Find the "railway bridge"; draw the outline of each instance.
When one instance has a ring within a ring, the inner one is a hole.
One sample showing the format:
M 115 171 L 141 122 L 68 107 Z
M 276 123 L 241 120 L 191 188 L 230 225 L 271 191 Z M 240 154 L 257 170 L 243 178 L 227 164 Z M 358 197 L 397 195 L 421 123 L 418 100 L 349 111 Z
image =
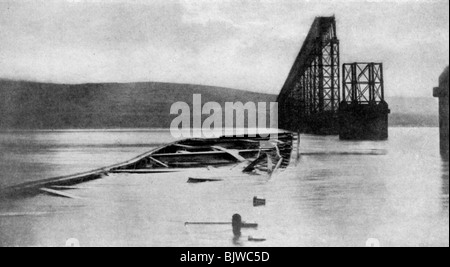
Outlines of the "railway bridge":
M 384 90 L 383 71 L 381 63 L 360 63 L 344 64 L 342 68 L 343 92 L 340 91 L 341 77 L 339 40 L 337 36 L 336 21 L 334 17 L 316 17 L 277 99 L 279 106 L 279 117 L 278 122 L 279 128 L 299 132 L 322 135 L 340 135 L 341 139 L 351 139 L 360 140 L 364 139 L 377 140 L 387 139 L 388 117 L 389 110 L 387 104 L 384 100 Z
M 279 109 L 279 127 L 288 130 L 319 134 L 338 134 L 337 119 L 340 99 L 339 46 L 339 42 L 336 32 L 336 22 L 334 17 L 319 17 L 314 20 L 311 28 L 282 89 L 278 97 Z

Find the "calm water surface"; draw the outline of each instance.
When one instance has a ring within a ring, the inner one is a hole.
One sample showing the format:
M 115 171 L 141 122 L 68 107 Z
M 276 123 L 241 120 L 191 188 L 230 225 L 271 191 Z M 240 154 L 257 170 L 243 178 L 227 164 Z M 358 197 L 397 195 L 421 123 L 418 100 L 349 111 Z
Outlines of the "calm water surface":
M 70 131 L 4 132 L 0 132 L 0 188 L 30 181 L 73 174 L 92 170 L 125 161 L 159 146 L 174 140 L 167 130 L 113 130 L 109 131 L 99 130 L 75 130 Z
M 65 199 L 41 195 L 30 199 L 4 200 L 0 203 L 0 246 L 64 246 L 67 238 L 78 238 L 82 246 L 271 246 L 365 246 L 368 238 L 377 238 L 382 246 L 449 246 L 449 165 L 439 157 L 438 128 L 391 128 L 389 142 L 342 142 L 336 137 L 323 137 L 303 135 L 301 139 L 301 158 L 286 171 L 271 178 L 261 176 L 195 185 L 186 183 L 189 173 L 162 175 L 114 175 L 81 185 L 79 189 L 69 191 L 81 199 Z M 85 171 L 123 161 L 173 140 L 168 131 L 160 130 L 135 131 L 134 130 L 112 131 L 0 132 L 0 188 L 24 182 Z M 234 240 L 228 226 L 184 226 L 187 221 L 219 222 L 230 221 L 233 213 L 240 213 L 245 221 L 260 223 L 258 230 L 244 231 L 240 240 Z M 254 208 L 251 201 L 254 196 L 267 198 L 267 206 Z M 261 243 L 248 242 L 248 236 L 268 239 Z

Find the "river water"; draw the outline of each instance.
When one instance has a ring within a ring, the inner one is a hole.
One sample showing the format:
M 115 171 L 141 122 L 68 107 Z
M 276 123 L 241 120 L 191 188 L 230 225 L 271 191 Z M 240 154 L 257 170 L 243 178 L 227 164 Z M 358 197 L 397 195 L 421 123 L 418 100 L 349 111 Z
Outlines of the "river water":
M 381 142 L 342 142 L 335 136 L 322 136 L 302 135 L 300 149 L 302 155 L 286 171 L 271 178 L 257 177 L 196 185 L 186 183 L 189 174 L 155 175 L 113 175 L 81 185 L 78 190 L 70 190 L 80 199 L 66 199 L 42 195 L 26 199 L 0 200 L 0 246 L 64 246 L 67 239 L 76 238 L 82 246 L 365 246 L 369 238 L 382 246 L 449 246 L 449 175 L 448 162 L 442 160 L 439 154 L 439 128 L 390 128 L 390 140 Z M 174 140 L 168 130 L 119 130 L 105 131 L 85 130 L 80 131 L 24 131 L 0 133 L 0 188 L 36 180 L 82 172 L 120 162 Z M 240 213 L 245 221 L 259 223 L 258 230 L 245 230 L 240 240 L 234 239 L 229 226 L 185 226 L 184 222 L 228 222 L 234 213 Z M 263 207 L 252 207 L 253 196 L 265 198 L 268 204 Z M 248 242 L 248 236 L 267 239 L 265 242 Z

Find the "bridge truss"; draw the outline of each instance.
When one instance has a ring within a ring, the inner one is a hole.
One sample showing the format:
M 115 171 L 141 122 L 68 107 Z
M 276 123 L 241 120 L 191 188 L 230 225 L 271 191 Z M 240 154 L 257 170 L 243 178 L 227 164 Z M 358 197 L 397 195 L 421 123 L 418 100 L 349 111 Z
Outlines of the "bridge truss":
M 307 132 L 317 134 L 338 134 L 338 125 L 337 118 L 340 100 L 339 43 L 336 32 L 336 22 L 334 17 L 319 17 L 315 19 L 297 58 L 278 97 L 279 109 L 279 119 L 278 123 L 280 128 L 289 130 Z

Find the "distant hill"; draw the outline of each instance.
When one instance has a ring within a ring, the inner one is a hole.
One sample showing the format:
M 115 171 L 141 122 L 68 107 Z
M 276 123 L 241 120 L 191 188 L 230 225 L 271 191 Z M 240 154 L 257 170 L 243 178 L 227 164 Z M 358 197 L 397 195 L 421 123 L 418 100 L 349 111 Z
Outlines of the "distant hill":
M 211 101 L 219 102 L 223 107 L 225 102 L 265 102 L 276 101 L 276 96 L 226 88 L 196 85 L 182 84 L 157 83 L 153 82 L 115 84 L 117 83 L 71 85 L 8 81 L 0 81 L 0 129 L 60 129 L 93 128 L 97 129 L 108 128 L 169 128 L 171 121 L 178 115 L 170 115 L 170 109 L 172 104 L 179 101 L 184 101 L 192 107 L 192 100 L 193 94 L 202 94 L 202 104 Z
M 196 85 L 147 82 L 141 83 L 128 83 L 82 84 L 78 85 L 42 83 L 0 80 L 0 129 L 64 129 L 93 128 L 97 129 L 108 128 L 168 128 L 175 115 L 170 115 L 170 106 L 177 101 L 183 101 L 192 106 L 192 95 L 197 93 L 202 95 L 202 104 L 212 100 L 219 103 L 223 106 L 225 102 L 271 102 L 276 101 L 276 95 L 264 94 L 226 88 Z M 437 100 L 433 98 L 397 98 L 387 99 L 391 109 L 390 126 L 438 126 L 437 107 Z
M 413 98 L 401 97 L 394 97 L 386 99 L 391 109 L 391 113 L 389 117 L 389 122 L 391 126 L 416 127 L 439 127 L 438 104 L 438 100 L 431 96 L 432 92 L 430 90 L 430 97 Z

